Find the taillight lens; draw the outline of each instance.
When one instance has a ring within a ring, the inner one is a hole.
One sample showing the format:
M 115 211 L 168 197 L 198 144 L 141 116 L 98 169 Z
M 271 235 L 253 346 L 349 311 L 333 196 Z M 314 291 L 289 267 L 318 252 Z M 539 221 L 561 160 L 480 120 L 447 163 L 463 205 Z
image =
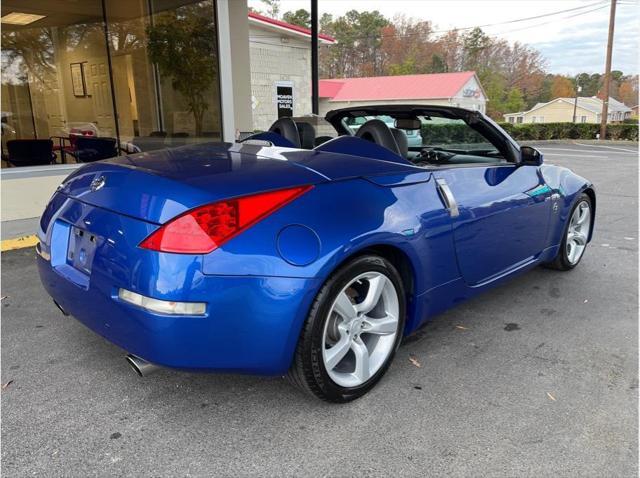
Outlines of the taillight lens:
M 140 243 L 140 247 L 161 252 L 193 254 L 203 254 L 211 252 L 241 232 L 311 189 L 314 186 L 301 186 L 222 201 L 196 208 L 177 217 L 162 226 Z

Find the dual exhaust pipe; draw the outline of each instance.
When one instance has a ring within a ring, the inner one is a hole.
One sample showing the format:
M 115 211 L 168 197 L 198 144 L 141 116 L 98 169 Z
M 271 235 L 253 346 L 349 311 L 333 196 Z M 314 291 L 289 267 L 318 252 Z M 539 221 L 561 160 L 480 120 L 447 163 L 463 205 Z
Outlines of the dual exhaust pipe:
M 160 369 L 159 366 L 148 362 L 141 358 L 131 354 L 125 355 L 125 359 L 132 369 L 141 377 L 145 377 L 151 374 Z

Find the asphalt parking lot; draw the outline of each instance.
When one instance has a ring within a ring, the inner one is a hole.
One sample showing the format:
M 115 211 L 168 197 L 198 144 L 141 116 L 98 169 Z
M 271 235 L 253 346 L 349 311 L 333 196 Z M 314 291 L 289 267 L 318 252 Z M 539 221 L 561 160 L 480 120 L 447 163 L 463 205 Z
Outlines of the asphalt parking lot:
M 638 160 L 637 145 L 541 144 L 547 162 L 567 166 L 594 182 L 598 196 L 596 234 L 579 268 L 565 274 L 540 268 L 438 317 L 401 347 L 394 363 L 383 381 L 365 397 L 345 406 L 325 404 L 301 394 L 279 378 L 221 375 L 190 374 L 164 370 L 141 380 L 123 360 L 123 351 L 57 311 L 38 282 L 33 251 L 25 249 L 2 254 L 2 471 L 5 476 L 331 476 L 532 476 L 637 477 L 638 449 Z

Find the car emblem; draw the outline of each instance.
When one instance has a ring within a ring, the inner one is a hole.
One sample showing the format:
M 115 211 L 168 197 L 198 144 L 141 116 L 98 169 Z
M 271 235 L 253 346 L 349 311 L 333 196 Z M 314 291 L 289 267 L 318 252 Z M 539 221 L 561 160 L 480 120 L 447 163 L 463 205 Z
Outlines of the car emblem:
M 106 180 L 104 176 L 99 176 L 92 181 L 90 185 L 90 189 L 95 192 L 104 187 Z

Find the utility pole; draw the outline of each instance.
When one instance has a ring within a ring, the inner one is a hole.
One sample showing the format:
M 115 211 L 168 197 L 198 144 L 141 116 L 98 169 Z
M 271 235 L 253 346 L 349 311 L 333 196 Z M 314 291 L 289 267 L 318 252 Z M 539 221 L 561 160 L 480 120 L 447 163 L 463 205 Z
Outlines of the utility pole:
M 311 0 L 311 70 L 312 112 L 315 116 L 319 114 L 319 78 L 318 41 L 319 29 L 318 6 L 318 0 Z
M 580 85 L 576 85 L 576 91 L 574 104 L 573 117 L 573 123 L 576 123 L 576 116 L 577 110 L 578 96 L 581 91 L 582 91 L 582 87 Z
M 606 138 L 606 134 L 608 110 L 608 106 L 611 72 L 612 54 L 616 6 L 616 0 L 611 0 L 610 17 L 609 21 L 608 38 L 606 60 L 605 73 L 603 89 L 603 104 L 601 116 L 600 139 L 603 140 Z

